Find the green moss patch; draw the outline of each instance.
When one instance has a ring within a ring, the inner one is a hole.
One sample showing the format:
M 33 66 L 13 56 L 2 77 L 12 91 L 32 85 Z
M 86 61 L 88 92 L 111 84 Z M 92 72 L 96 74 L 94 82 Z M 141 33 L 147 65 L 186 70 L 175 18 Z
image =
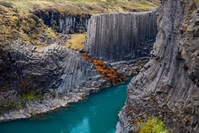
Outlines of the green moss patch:
M 156 117 L 152 117 L 148 119 L 146 123 L 142 126 L 139 132 L 140 133 L 169 133 L 169 131 L 165 129 L 165 125 L 162 120 L 161 120 Z
M 23 93 L 25 92 L 18 94 L 20 95 L 20 99 L 23 106 L 27 101 L 39 100 L 43 100 L 44 94 L 42 93 L 36 93 L 32 91 L 28 92 Z

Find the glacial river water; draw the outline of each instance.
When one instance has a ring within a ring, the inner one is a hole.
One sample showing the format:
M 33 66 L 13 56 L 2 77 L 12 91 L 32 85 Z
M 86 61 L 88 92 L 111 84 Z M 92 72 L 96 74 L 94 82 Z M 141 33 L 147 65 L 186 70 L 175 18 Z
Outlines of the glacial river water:
M 69 107 L 62 108 L 52 112 L 45 114 L 36 116 L 30 119 L 20 120 L 13 121 L 4 123 L 0 123 L 0 133 L 114 133 L 116 129 L 116 124 L 118 120 L 118 113 L 123 106 L 125 102 L 126 98 L 126 90 L 129 80 L 124 84 L 113 86 L 107 89 L 102 90 L 98 93 L 90 95 L 87 100 L 76 103 L 72 103 Z

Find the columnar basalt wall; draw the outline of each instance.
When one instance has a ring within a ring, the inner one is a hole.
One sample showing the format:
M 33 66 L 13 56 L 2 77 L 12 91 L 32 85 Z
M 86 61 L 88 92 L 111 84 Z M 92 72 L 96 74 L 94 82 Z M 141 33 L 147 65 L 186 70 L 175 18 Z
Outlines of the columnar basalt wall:
M 156 38 L 157 29 L 157 25 L 156 23 L 157 19 L 156 15 L 156 11 L 153 11 L 145 13 L 117 13 L 103 14 L 92 16 L 89 22 L 87 35 L 87 39 L 85 45 L 85 49 L 91 57 L 101 59 L 105 61 L 113 62 L 118 61 L 135 59 L 141 57 L 148 56 L 152 48 L 154 42 Z
M 165 121 L 167 127 L 176 133 L 197 133 L 199 130 L 199 83 L 198 85 L 199 77 L 199 70 L 198 66 L 199 62 L 199 44 L 198 46 L 199 38 L 199 11 L 193 0 L 162 0 L 162 4 L 158 13 L 159 14 L 158 21 L 159 30 L 156 42 L 151 53 L 152 57 L 137 76 L 130 82 L 128 89 L 128 97 L 125 105 L 119 115 L 120 119 L 117 125 L 117 133 L 137 132 L 139 128 L 138 122 L 145 121 L 152 116 L 156 116 Z
M 44 91 L 50 89 L 57 89 L 58 87 L 58 92 L 61 93 L 69 92 L 70 91 L 77 86 L 84 86 L 85 82 L 93 76 L 99 75 L 98 74 L 93 65 L 83 59 L 78 53 L 71 50 L 67 50 L 56 44 L 52 44 L 43 49 L 42 52 L 38 53 L 36 47 L 29 44 L 22 44 L 16 41 L 10 49 L 5 52 L 2 56 L 2 65 L 6 66 L 1 68 L 1 87 L 6 86 L 5 90 L 8 89 L 12 89 L 22 91 L 25 89 L 36 89 L 40 88 Z M 12 76 L 12 80 L 7 80 L 11 78 Z M 15 85 L 11 84 L 15 82 Z
M 83 33 L 87 31 L 88 22 L 91 16 L 89 15 L 66 15 L 62 14 L 59 12 L 52 9 L 48 9 L 44 10 L 39 10 L 34 12 L 35 16 L 36 15 L 44 21 L 44 25 L 45 24 L 51 27 L 56 31 L 60 33 L 68 34 L 69 33 Z
M 91 93 L 96 92 L 105 87 L 109 85 L 106 80 L 104 80 L 103 76 L 100 76 L 94 65 L 85 60 L 75 51 L 67 50 L 61 46 L 56 44 L 52 44 L 46 47 L 41 51 L 31 44 L 22 43 L 22 42 L 17 40 L 5 48 L 0 48 L 1 53 L 0 56 L 0 121 L 3 121 L 21 118 L 27 118 L 34 114 L 41 113 L 54 109 L 58 107 L 63 106 L 70 102 L 76 102 L 80 100 Z M 24 95 L 34 95 L 35 95 L 35 99 L 31 96 L 31 99 L 25 99 L 28 101 L 23 101 Z M 42 96 L 42 100 L 37 97 L 38 95 Z M 20 106 L 21 111 L 17 110 Z

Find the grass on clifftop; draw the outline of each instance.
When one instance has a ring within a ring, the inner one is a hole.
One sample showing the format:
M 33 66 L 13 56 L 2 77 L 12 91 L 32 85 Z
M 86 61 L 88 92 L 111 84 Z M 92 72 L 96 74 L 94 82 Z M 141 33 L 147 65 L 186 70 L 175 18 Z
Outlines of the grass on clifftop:
M 71 49 L 78 50 L 82 48 L 84 48 L 84 46 L 83 42 L 85 41 L 86 37 L 86 33 L 82 33 L 84 34 L 71 34 L 71 39 L 67 40 L 65 47 Z
M 99 0 L 33 0 L 7 0 L 6 2 L 9 3 L 13 4 L 11 5 L 15 7 L 24 12 L 28 12 L 38 10 L 49 8 L 52 8 L 57 10 L 62 13 L 65 13 L 73 15 L 89 14 L 93 14 L 104 13 L 113 12 L 140 11 L 146 11 L 157 7 L 156 5 L 146 0 Z M 5 2 L 5 1 L 4 0 L 0 0 L 1 1 L 0 4 Z M 156 1 L 158 0 L 153 0 Z
M 57 11 L 62 14 L 75 15 L 93 14 L 113 12 L 136 11 L 146 11 L 151 9 L 157 7 L 155 4 L 151 3 L 146 0 L 138 0 L 140 1 L 134 0 L 33 0 L 0 0 L 0 38 L 0 46 L 6 46 L 3 44 L 8 44 L 8 42 L 12 42 L 13 40 L 17 40 L 19 37 L 23 41 L 29 42 L 35 45 L 39 45 L 43 44 L 40 42 L 41 38 L 52 38 L 56 39 L 58 38 L 55 32 L 45 25 L 44 25 L 43 21 L 33 14 L 34 11 L 44 10 L 52 9 Z M 78 47 L 78 49 L 83 46 L 74 45 L 74 48 Z
M 20 38 L 23 41 L 25 41 L 36 44 L 40 44 L 39 39 L 40 41 L 40 37 L 45 36 L 49 37 L 50 38 L 57 38 L 56 33 L 45 25 L 44 26 L 43 21 L 33 14 L 29 13 L 24 13 L 20 12 L 17 8 L 11 7 L 13 6 L 7 3 L 5 4 L 0 3 L 0 42 L 1 46 L 3 46 L 9 42 L 11 42 Z

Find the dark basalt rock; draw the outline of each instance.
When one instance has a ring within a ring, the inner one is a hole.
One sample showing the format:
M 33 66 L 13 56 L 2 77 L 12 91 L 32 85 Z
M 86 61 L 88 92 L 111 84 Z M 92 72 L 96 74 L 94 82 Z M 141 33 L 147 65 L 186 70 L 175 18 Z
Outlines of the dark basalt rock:
M 0 103 L 5 105 L 11 102 L 16 103 L 20 103 L 20 99 L 19 94 L 24 93 L 34 92 L 34 94 L 47 93 L 53 92 L 56 97 L 68 95 L 70 91 L 71 93 L 75 88 L 79 88 L 80 92 L 83 87 L 92 88 L 93 86 L 91 85 L 94 80 L 89 80 L 90 78 L 95 79 L 94 77 L 99 76 L 98 72 L 96 71 L 94 66 L 86 60 L 82 59 L 80 55 L 76 52 L 71 50 L 67 50 L 56 44 L 52 44 L 44 48 L 41 52 L 37 52 L 37 48 L 30 44 L 25 44 L 19 41 L 16 41 L 11 44 L 9 48 L 0 48 L 1 52 L 0 57 Z M 100 82 L 98 88 L 104 88 Z M 102 76 L 99 81 L 104 80 Z M 0 114 L 2 113 L 1 107 Z
M 87 31 L 88 22 L 91 16 L 89 15 L 73 15 L 65 14 L 67 15 L 62 14 L 58 11 L 51 9 L 47 9 L 43 10 L 38 10 L 34 12 L 34 14 L 43 20 L 45 24 L 51 27 L 56 31 L 60 33 L 68 34 L 69 33 L 83 33 Z
M 87 40 L 86 38 L 85 49 L 89 55 L 95 58 L 101 59 L 105 61 L 113 62 L 120 61 L 138 59 L 136 58 L 148 56 L 152 48 L 154 42 L 156 38 L 157 30 L 157 26 L 156 22 L 157 18 L 156 15 L 156 11 L 157 10 L 145 13 L 117 13 L 103 14 L 92 16 L 89 22 Z

